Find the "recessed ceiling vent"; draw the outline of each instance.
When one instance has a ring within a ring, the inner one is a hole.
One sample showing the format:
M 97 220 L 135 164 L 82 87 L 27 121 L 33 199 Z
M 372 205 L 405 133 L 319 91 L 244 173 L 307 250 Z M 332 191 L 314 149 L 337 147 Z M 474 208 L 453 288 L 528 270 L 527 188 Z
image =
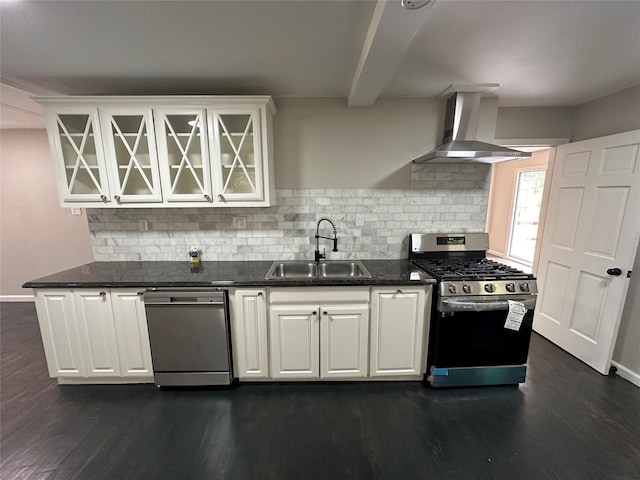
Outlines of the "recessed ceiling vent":
M 490 163 L 531 157 L 531 152 L 524 152 L 509 148 L 483 142 L 477 140 L 477 134 L 479 117 L 481 92 L 456 92 L 448 97 L 444 125 L 444 134 L 442 144 L 432 151 L 415 159 L 414 163 L 460 163 L 473 162 Z
M 417 9 L 425 6 L 431 3 L 434 3 L 435 0 L 401 0 L 401 3 L 404 8 L 411 10 Z

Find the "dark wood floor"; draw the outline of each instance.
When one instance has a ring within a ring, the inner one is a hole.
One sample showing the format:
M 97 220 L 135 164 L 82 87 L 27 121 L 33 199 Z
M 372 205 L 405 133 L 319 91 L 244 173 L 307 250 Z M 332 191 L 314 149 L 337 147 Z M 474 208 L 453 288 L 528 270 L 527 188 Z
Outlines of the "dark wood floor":
M 640 479 L 640 389 L 618 377 L 603 377 L 537 335 L 533 339 L 527 383 L 521 386 L 429 391 L 419 383 L 276 384 L 241 385 L 234 390 L 160 391 L 154 385 L 110 386 L 59 386 L 48 377 L 33 304 L 1 304 L 1 360 L 0 475 L 2 479 L 345 479 Z

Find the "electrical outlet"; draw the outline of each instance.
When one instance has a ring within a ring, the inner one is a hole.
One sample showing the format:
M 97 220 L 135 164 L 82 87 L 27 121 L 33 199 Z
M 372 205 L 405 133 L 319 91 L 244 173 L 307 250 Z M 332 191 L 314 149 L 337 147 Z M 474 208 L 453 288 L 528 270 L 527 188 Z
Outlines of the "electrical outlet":
M 357 227 L 361 227 L 364 226 L 364 214 L 356 214 L 356 225 Z
M 233 217 L 233 228 L 236 229 L 246 229 L 247 227 L 247 222 L 245 217 Z
M 71 208 L 71 214 L 74 215 L 82 215 L 82 211 L 81 208 Z
M 140 232 L 144 232 L 149 231 L 148 220 L 146 219 L 142 219 L 138 220 L 138 229 Z

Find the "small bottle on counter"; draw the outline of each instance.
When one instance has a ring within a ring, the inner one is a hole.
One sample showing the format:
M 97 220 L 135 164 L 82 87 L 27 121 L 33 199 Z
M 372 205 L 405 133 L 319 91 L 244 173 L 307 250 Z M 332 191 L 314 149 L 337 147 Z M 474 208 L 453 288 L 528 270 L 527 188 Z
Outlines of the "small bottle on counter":
M 196 245 L 195 247 L 191 247 L 189 251 L 189 262 L 192 266 L 196 266 L 200 264 L 200 251 Z

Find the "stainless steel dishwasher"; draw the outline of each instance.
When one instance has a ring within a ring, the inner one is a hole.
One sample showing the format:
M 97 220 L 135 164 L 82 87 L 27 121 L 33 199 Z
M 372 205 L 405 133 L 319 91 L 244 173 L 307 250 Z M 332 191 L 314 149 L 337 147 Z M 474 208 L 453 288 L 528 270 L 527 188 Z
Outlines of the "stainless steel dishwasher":
M 144 299 L 147 318 L 155 382 L 157 386 L 194 386 L 227 385 L 231 383 L 233 376 L 230 349 L 228 302 L 228 294 L 227 290 L 188 288 L 190 289 L 164 289 L 158 288 L 145 292 Z

